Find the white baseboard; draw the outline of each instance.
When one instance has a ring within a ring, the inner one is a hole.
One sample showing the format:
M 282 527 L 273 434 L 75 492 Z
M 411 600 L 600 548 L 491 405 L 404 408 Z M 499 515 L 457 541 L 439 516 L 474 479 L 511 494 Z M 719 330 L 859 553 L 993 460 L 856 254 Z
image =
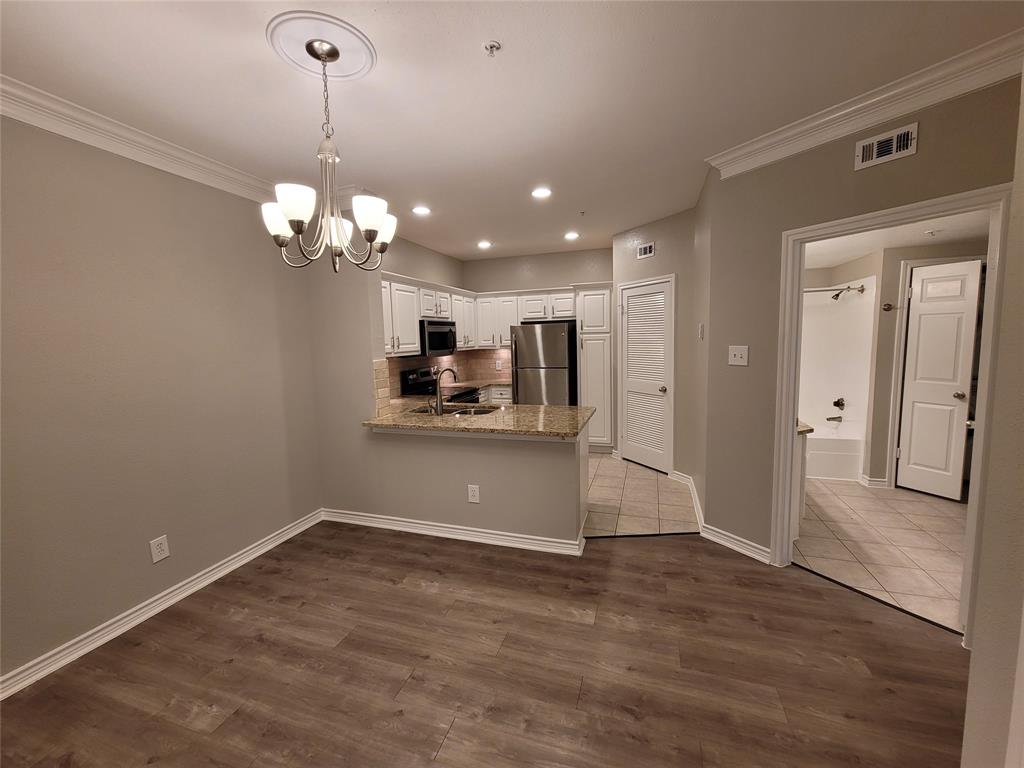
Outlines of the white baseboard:
M 673 471 L 668 475 L 672 479 L 684 483 L 689 487 L 698 520 L 700 534 L 709 540 L 734 550 L 766 564 L 770 562 L 770 551 L 768 547 L 762 546 L 741 538 L 733 534 L 706 524 L 699 496 L 696 490 L 692 477 L 683 473 Z
M 620 451 L 617 449 L 613 449 L 611 452 L 612 457 L 616 459 L 620 459 L 620 461 L 622 457 Z
M 704 524 L 701 528 L 701 535 L 708 539 L 766 564 L 770 564 L 770 548 L 746 540 L 726 531 Z
M 886 477 L 878 478 L 872 478 L 862 474 L 859 479 L 860 484 L 866 487 L 886 488 L 889 487 L 888 481 Z
M 703 512 L 700 499 L 698 494 L 692 477 L 680 472 L 674 471 L 669 474 L 670 479 L 678 481 L 684 484 L 689 488 L 698 522 L 699 529 L 702 533 L 705 526 Z
M 322 513 L 318 510 L 290 524 L 232 555 L 85 633 L 0 677 L 0 699 L 4 699 L 128 630 L 189 595 L 320 521 Z
M 590 454 L 602 454 L 609 455 L 614 453 L 614 449 L 612 446 L 605 444 L 598 444 L 590 443 L 588 449 Z
M 582 554 L 585 540 L 581 534 L 577 540 L 565 540 L 489 530 L 435 522 L 388 516 L 329 509 L 320 509 L 323 520 L 402 531 L 406 532 L 551 553 L 578 556 Z
M 319 522 L 326 520 L 409 532 L 558 554 L 581 556 L 586 542 L 581 532 L 576 540 L 562 540 L 384 516 L 325 509 L 320 509 L 294 522 L 83 634 L 0 677 L 0 700 L 4 699 L 128 630 L 226 574 Z

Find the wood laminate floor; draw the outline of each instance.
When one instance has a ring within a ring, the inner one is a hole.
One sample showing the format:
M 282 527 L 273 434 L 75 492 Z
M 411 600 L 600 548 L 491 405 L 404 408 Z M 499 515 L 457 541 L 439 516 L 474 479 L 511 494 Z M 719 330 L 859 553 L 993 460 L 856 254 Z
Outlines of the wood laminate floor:
M 2 703 L 2 766 L 170 766 L 238 768 L 359 767 L 509 768 L 513 766 L 666 768 L 884 766 L 939 768 L 958 765 L 969 657 L 956 636 L 799 569 L 768 567 L 693 535 L 593 540 L 579 559 L 323 522 Z

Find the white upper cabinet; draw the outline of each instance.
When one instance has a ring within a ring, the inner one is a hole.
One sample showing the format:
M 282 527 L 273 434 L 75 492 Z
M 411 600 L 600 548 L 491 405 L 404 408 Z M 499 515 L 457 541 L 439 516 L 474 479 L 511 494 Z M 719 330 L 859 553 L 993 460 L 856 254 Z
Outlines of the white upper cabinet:
M 476 322 L 477 347 L 492 348 L 498 346 L 498 300 L 494 297 L 479 297 L 476 301 Z
M 462 295 L 454 294 L 451 300 L 451 310 L 452 320 L 455 322 L 457 339 L 456 348 L 462 348 L 466 346 L 465 323 L 465 299 Z
M 519 318 L 522 320 L 538 320 L 549 319 L 549 298 L 548 294 L 521 295 L 518 300 L 519 304 Z
M 390 354 L 394 352 L 395 335 L 393 322 L 391 292 L 391 283 L 388 281 L 382 281 L 382 299 L 385 354 Z
M 497 297 L 497 328 L 498 346 L 511 346 L 511 326 L 520 324 L 519 304 L 516 296 Z
M 393 282 L 391 282 L 391 293 L 392 323 L 395 336 L 394 354 L 418 354 L 420 350 L 419 328 L 420 310 L 420 291 L 415 287 Z
M 438 291 L 435 295 L 437 304 L 436 317 L 440 318 L 451 319 L 452 315 L 452 308 L 451 306 L 452 298 L 451 294 Z
M 466 347 L 475 347 L 477 344 L 476 327 L 476 301 L 468 297 L 464 297 L 464 322 L 467 340 Z
M 574 295 L 570 292 L 565 293 L 554 293 L 550 294 L 549 299 L 550 314 L 551 318 L 571 318 L 575 316 Z
M 467 348 L 476 346 L 475 336 L 476 316 L 475 300 L 458 294 L 452 294 L 451 299 L 451 317 L 456 324 L 457 348 Z
M 439 318 L 450 319 L 452 316 L 451 303 L 451 294 L 428 288 L 419 288 L 421 317 Z
M 432 289 L 420 288 L 419 293 L 420 309 L 422 317 L 437 317 L 437 292 Z
M 589 289 L 578 291 L 576 298 L 576 305 L 577 329 L 579 333 L 611 333 L 611 289 Z

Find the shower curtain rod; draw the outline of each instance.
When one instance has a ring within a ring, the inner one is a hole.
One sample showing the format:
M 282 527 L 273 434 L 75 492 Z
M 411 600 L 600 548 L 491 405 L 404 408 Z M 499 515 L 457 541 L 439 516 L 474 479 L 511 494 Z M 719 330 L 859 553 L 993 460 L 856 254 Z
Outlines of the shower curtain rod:
M 803 289 L 803 293 L 808 293 L 827 292 L 834 293 L 837 291 L 843 292 L 848 291 L 856 291 L 860 293 L 865 293 L 865 288 L 864 284 L 857 286 L 848 285 L 843 288 L 823 288 Z

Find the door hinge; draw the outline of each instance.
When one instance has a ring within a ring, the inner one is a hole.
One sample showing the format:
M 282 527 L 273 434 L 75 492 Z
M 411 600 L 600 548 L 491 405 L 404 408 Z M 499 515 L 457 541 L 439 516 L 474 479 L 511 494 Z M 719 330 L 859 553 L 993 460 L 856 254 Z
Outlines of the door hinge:
M 898 460 L 901 456 L 901 448 L 899 447 L 897 447 L 896 452 L 896 457 Z

